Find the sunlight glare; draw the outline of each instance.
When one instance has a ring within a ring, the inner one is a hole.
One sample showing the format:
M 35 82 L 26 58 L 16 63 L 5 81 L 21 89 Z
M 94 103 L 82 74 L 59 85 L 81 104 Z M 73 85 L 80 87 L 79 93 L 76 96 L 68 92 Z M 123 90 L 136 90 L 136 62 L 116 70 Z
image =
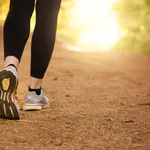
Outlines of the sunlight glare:
M 96 46 L 106 50 L 116 43 L 119 38 L 119 31 L 118 22 L 111 16 L 110 15 L 112 6 L 112 2 L 116 1 L 114 0 L 80 0 L 77 4 L 73 10 L 75 13 L 75 19 L 76 21 L 82 28 L 80 32 L 79 43 L 84 46 L 91 46 L 89 47 Z

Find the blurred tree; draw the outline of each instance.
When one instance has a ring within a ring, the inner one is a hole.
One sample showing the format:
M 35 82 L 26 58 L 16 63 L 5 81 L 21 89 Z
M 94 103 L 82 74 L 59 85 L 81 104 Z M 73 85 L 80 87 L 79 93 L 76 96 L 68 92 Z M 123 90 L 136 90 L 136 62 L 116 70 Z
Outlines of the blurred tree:
M 0 21 L 3 21 L 5 18 L 8 10 L 9 0 L 3 0 L 1 1 L 0 2 Z
M 77 23 L 73 22 L 74 15 L 72 11 L 72 10 L 77 2 L 79 1 L 77 0 L 63 0 L 62 3 L 59 15 L 58 26 L 58 34 L 64 37 L 65 37 L 75 43 L 76 42 L 76 38 L 74 37 L 77 37 L 79 33 L 79 27 L 75 24 Z
M 121 0 L 114 3 L 114 4 L 113 8 L 116 13 L 116 17 L 119 22 L 121 28 L 123 32 L 122 33 L 121 38 L 117 44 L 113 47 L 114 49 L 123 50 L 121 49 L 128 50 L 134 50 L 146 52 L 150 52 L 150 0 L 139 0 L 141 1 L 133 0 Z

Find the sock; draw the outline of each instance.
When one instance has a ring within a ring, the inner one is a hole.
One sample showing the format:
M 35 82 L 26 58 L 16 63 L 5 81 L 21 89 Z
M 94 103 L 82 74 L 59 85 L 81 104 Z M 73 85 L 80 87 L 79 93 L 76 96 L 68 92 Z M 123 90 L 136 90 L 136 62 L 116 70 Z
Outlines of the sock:
M 37 95 L 40 95 L 41 93 L 41 88 L 37 89 L 31 89 L 29 85 L 28 91 L 29 89 L 30 92 L 34 92 L 32 91 L 36 92 Z
M 7 66 L 6 67 L 12 66 L 17 70 L 16 66 L 14 64 L 10 64 Z

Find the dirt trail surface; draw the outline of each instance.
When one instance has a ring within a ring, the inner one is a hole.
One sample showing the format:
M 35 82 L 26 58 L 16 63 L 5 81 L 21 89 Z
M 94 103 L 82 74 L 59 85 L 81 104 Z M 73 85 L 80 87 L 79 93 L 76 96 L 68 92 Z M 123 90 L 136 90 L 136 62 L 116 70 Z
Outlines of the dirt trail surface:
M 41 111 L 31 112 L 25 112 L 21 111 L 21 119 L 18 121 L 13 121 L 0 119 L 0 150 L 10 149 L 21 150 L 27 149 L 30 150 L 110 150 L 150 150 L 150 55 L 118 52 L 83 53 L 68 51 L 62 47 L 60 42 L 57 41 L 51 63 L 46 74 L 44 82 L 46 92 L 48 97 L 51 97 L 52 101 L 49 108 Z M 26 92 L 29 81 L 30 61 L 30 40 L 29 40 L 24 53 L 19 69 L 19 81 L 20 85 L 18 90 L 19 104 L 22 105 L 24 96 Z M 2 36 L 1 27 L 0 29 L 0 67 L 3 68 L 3 55 Z

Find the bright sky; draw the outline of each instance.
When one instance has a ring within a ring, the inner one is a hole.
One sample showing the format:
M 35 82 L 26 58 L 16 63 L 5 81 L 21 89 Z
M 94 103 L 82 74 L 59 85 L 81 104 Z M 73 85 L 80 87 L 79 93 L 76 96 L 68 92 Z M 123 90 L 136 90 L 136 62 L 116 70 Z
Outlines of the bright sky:
M 110 15 L 112 6 L 112 2 L 117 1 L 115 0 L 79 0 L 79 1 L 73 10 L 75 15 L 75 22 L 84 27 L 82 29 L 80 32 L 79 43 L 83 45 L 90 46 L 90 47 L 95 46 L 103 48 L 107 50 L 110 47 L 114 44 L 116 43 L 116 42 L 119 38 L 119 29 L 117 21 L 111 16 Z

